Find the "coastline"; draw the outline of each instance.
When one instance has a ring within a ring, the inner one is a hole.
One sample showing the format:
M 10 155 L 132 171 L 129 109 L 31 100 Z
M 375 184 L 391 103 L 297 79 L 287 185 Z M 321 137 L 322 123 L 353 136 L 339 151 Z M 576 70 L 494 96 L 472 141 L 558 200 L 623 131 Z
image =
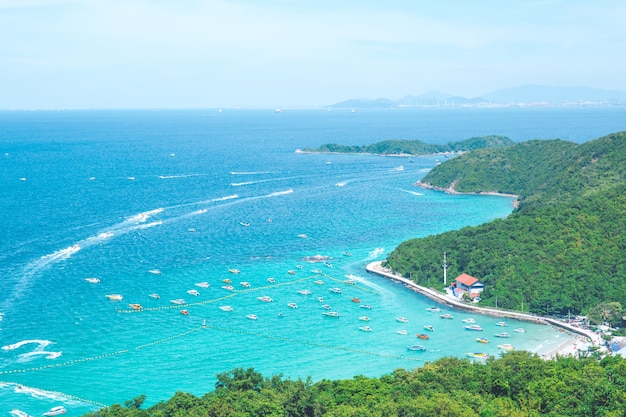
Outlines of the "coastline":
M 600 336 L 592 332 L 549 318 L 519 312 L 499 310 L 471 305 L 460 302 L 435 290 L 421 286 L 410 280 L 405 278 L 398 274 L 394 274 L 391 270 L 382 267 L 382 261 L 375 261 L 366 265 L 366 270 L 371 273 L 390 279 L 395 282 L 404 284 L 408 288 L 437 302 L 451 307 L 479 314 L 487 315 L 500 318 L 509 318 L 556 327 L 568 333 L 572 336 L 566 341 L 557 347 L 542 355 L 544 359 L 554 358 L 557 356 L 564 356 L 575 355 L 578 350 L 585 350 L 589 347 L 602 345 Z

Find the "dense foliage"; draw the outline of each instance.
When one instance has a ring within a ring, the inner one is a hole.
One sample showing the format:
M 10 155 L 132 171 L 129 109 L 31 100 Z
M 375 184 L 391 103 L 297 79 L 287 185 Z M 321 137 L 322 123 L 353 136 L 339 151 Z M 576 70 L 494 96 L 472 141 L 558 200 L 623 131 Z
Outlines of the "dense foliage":
M 308 148 L 303 150 L 307 152 L 325 152 L 348 153 L 368 153 L 382 155 L 425 155 L 441 153 L 462 152 L 485 148 L 498 148 L 511 146 L 514 142 L 507 138 L 502 136 L 486 136 L 482 137 L 475 137 L 460 141 L 440 145 L 434 144 L 430 144 L 417 140 L 388 140 L 369 145 L 359 146 L 352 146 L 336 144 L 325 144 L 316 149 Z
M 489 359 L 485 364 L 473 363 L 466 359 L 444 358 L 414 370 L 397 369 L 392 374 L 377 378 L 357 377 L 347 380 L 317 382 L 283 379 L 279 376 L 264 378 L 252 369 L 236 369 L 231 372 L 219 375 L 215 391 L 200 397 L 178 391 L 169 401 L 159 403 L 145 410 L 140 408 L 145 397 L 126 402 L 126 406 L 115 405 L 90 414 L 91 417 L 106 417 L 261 416 L 363 416 L 468 416 L 494 417 L 501 416 L 622 416 L 626 407 L 626 359 L 608 357 L 602 360 L 562 358 L 549 362 L 527 352 L 512 352 L 499 359 Z
M 442 252 L 448 252 L 449 276 L 454 277 L 464 272 L 481 279 L 487 285 L 480 303 L 544 314 L 584 312 L 602 302 L 617 302 L 626 306 L 626 171 L 626 133 L 622 132 L 579 145 L 561 141 L 533 141 L 498 150 L 482 150 L 462 155 L 435 168 L 421 181 L 444 188 L 453 184 L 457 191 L 493 191 L 519 194 L 522 202 L 519 209 L 506 219 L 426 238 L 404 242 L 388 256 L 387 266 L 423 285 L 437 286 L 442 276 Z

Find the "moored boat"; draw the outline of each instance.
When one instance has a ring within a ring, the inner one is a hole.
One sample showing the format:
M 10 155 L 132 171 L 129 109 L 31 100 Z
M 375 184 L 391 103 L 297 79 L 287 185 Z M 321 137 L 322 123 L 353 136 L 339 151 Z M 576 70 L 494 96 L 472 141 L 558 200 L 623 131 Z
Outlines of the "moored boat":
M 288 273 L 291 275 L 295 275 L 295 270 L 288 270 Z
M 325 283 L 321 280 L 317 280 L 313 282 L 318 285 L 322 285 Z
M 426 309 L 427 311 L 432 312 L 439 312 L 442 310 L 438 307 L 430 307 Z
M 504 338 L 507 338 L 511 336 L 508 333 L 504 332 L 500 333 L 494 335 L 497 337 Z
M 247 317 L 247 318 L 251 320 L 258 320 L 258 316 L 254 314 L 249 314 L 245 316 Z
M 189 315 L 189 311 L 187 310 L 181 310 L 180 313 L 183 315 L 189 316 L 187 315 Z
M 96 278 L 85 278 L 85 282 L 86 281 L 90 283 L 96 284 L 100 282 L 100 279 Z
M 474 353 L 469 353 L 465 354 L 469 357 L 474 358 L 486 359 L 489 355 L 483 352 L 476 352 Z
M 219 309 L 223 311 L 233 311 L 233 308 L 231 306 L 225 305 L 227 306 L 220 306 Z
M 196 283 L 195 285 L 201 288 L 209 288 L 210 286 L 211 285 L 207 282 L 198 282 L 200 283 Z
M 129 307 L 135 310 L 141 310 L 142 308 L 142 306 L 141 305 L 136 303 L 131 303 L 133 304 L 129 304 Z
M 150 273 L 156 275 L 160 275 L 163 273 L 158 269 L 152 269 L 148 271 Z
M 413 351 L 425 351 L 426 349 L 426 347 L 421 345 L 410 345 L 412 346 L 408 346 L 407 349 Z
M 297 307 L 299 306 L 295 303 L 288 303 L 288 305 L 287 303 L 288 307 L 295 309 L 299 308 Z
M 259 301 L 266 302 L 271 302 L 273 301 L 271 297 L 267 296 L 262 296 L 257 298 Z
M 109 294 L 104 296 L 108 297 L 107 298 L 113 301 L 119 301 L 123 299 L 122 295 L 118 294 Z
M 424 340 L 428 340 L 429 339 L 429 335 L 421 333 L 416 335 L 417 337 Z
M 323 312 L 322 314 L 329 317 L 339 317 L 339 313 L 332 311 L 326 311 L 328 312 Z
M 514 349 L 514 347 L 510 344 L 502 344 L 497 346 L 500 350 L 505 351 L 513 351 Z
M 181 298 L 177 299 L 170 300 L 171 303 L 174 304 L 179 305 L 186 304 L 186 301 L 183 299 L 179 299 Z
M 360 303 L 362 301 L 359 298 L 355 297 L 354 297 L 350 299 L 352 300 L 351 301 L 356 303 Z
M 363 326 L 358 328 L 361 329 L 359 330 L 370 332 L 373 330 L 371 327 L 367 326 Z
M 226 286 L 222 286 L 222 288 L 228 290 L 232 290 L 230 291 L 234 290 L 234 287 L 231 285 L 224 285 Z
M 407 318 L 403 317 L 397 317 L 396 319 L 398 322 L 407 323 L 410 321 Z
M 335 293 L 340 294 L 342 293 L 342 290 L 340 288 L 334 287 L 335 288 L 330 288 L 330 291 Z
M 463 327 L 467 330 L 476 331 L 483 331 L 482 327 L 478 326 L 480 325 L 473 324 L 471 325 L 467 325 Z
M 307 289 L 303 289 L 305 290 L 300 290 L 296 291 L 300 294 L 305 295 L 310 295 L 311 293 L 311 291 Z
M 476 341 L 480 343 L 484 343 L 485 344 L 490 343 L 490 341 L 488 339 L 484 338 L 476 338 Z
M 266 280 L 270 283 L 275 283 L 275 279 L 271 277 Z
M 424 328 L 425 329 L 432 332 L 434 331 L 434 327 L 430 325 L 425 325 Z
M 240 272 L 240 270 L 235 268 L 231 268 L 233 269 L 229 269 L 229 272 L 235 274 L 239 274 Z
M 467 319 L 463 319 L 462 322 L 467 323 L 475 323 L 475 320 L 472 318 L 465 318 Z
M 502 327 L 506 327 L 508 326 L 506 322 L 502 321 L 498 322 L 495 324 Z
M 150 297 L 154 299 L 160 299 L 160 295 L 156 293 L 151 293 L 153 294 L 149 294 L 149 298 Z
M 240 285 L 246 288 L 250 288 L 251 286 L 252 285 L 248 282 L 240 282 Z
M 359 320 L 364 321 L 370 321 L 371 319 L 367 316 L 361 316 L 360 315 Z
M 188 289 L 187 293 L 193 296 L 199 296 L 200 294 L 197 290 L 193 289 L 189 290 Z
M 325 310 L 330 310 L 331 308 L 331 306 L 327 304 L 323 304 L 325 305 L 322 305 L 322 308 L 327 309 Z
M 451 319 L 453 318 L 452 314 L 446 313 L 448 314 L 444 314 L 440 316 L 441 318 L 446 319 Z
M 517 328 L 513 330 L 516 332 L 521 333 L 526 333 L 526 330 L 523 328 Z
M 407 335 L 408 333 L 408 331 L 404 329 L 400 329 L 402 330 L 397 330 L 396 333 L 402 335 Z

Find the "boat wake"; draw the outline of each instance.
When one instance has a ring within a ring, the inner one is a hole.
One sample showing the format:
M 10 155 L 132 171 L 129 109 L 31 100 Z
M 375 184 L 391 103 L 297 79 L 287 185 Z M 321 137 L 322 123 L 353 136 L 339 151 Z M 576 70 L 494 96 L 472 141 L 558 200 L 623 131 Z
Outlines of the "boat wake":
M 231 171 L 230 174 L 233 175 L 255 175 L 266 174 L 270 174 L 270 172 L 268 171 L 248 171 L 250 172 L 244 171 Z
M 71 398 L 66 395 L 59 392 L 48 391 L 36 388 L 14 383 L 9 383 L 1 388 L 6 388 L 11 389 L 17 394 L 24 394 L 32 397 L 39 400 L 46 400 L 54 402 L 61 402 L 67 405 L 82 405 L 82 402 L 76 399 Z
M 43 340 L 35 339 L 33 340 L 25 340 L 12 344 L 3 346 L 2 350 L 6 351 L 10 351 L 18 349 L 25 345 L 34 344 L 38 345 L 30 352 L 25 353 L 18 355 L 17 362 L 21 363 L 28 362 L 34 358 L 40 356 L 44 356 L 48 359 L 55 359 L 61 356 L 62 352 L 56 351 L 49 351 L 43 350 L 48 346 L 54 342 L 47 340 Z
M 399 190 L 406 193 L 417 196 L 422 196 L 425 194 L 417 192 L 403 189 L 397 189 Z
M 201 174 L 195 173 L 197 174 L 189 174 L 169 175 L 161 175 L 157 178 L 162 179 L 170 179 L 185 178 L 194 177 L 205 176 L 208 174 Z
M 384 248 L 377 248 L 368 253 L 368 259 L 373 259 L 384 253 Z

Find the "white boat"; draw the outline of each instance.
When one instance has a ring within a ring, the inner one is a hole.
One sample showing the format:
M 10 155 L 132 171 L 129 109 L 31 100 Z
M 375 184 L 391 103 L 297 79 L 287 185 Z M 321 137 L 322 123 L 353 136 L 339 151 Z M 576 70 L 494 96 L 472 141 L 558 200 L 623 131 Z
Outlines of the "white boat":
M 154 299 L 160 299 L 160 295 L 156 293 L 151 293 L 153 294 L 149 294 L 149 298 L 150 297 Z
M 258 316 L 254 314 L 249 314 L 245 316 L 247 317 L 247 318 L 251 320 L 258 320 Z
M 507 338 L 511 336 L 508 333 L 504 332 L 500 333 L 494 335 L 497 337 L 504 338 Z
M 275 283 L 275 279 L 270 277 L 271 278 L 269 278 L 266 280 L 270 283 Z
M 251 286 L 252 285 L 248 282 L 240 282 L 240 285 L 246 288 L 250 288 Z
M 516 332 L 521 333 L 526 333 L 526 330 L 523 328 L 517 328 L 513 330 Z
M 250 223 L 246 222 L 242 222 L 244 221 L 240 222 L 240 226 L 241 225 L 245 227 L 249 227 L 250 225 Z
M 330 311 L 326 312 L 321 313 L 326 316 L 333 317 L 339 317 L 339 313 L 333 311 Z
M 288 303 L 288 305 L 287 303 L 288 307 L 295 309 L 299 308 L 297 307 L 299 306 L 295 303 Z
M 107 294 L 109 295 L 104 295 L 111 300 L 116 301 L 122 300 L 123 299 L 122 295 L 118 294 Z
M 231 285 L 224 285 L 226 286 L 222 286 L 222 288 L 228 290 L 232 290 L 230 291 L 234 290 L 234 287 Z
M 398 334 L 403 335 L 408 335 L 408 331 L 404 329 L 402 329 L 395 332 Z
M 473 324 L 471 325 L 467 325 L 463 327 L 467 330 L 478 331 L 483 331 L 483 330 L 479 325 Z
M 364 321 L 370 321 L 371 319 L 367 316 L 361 316 L 360 315 L 359 320 Z
M 47 411 L 48 412 L 43 413 L 44 416 L 54 416 L 66 413 L 66 409 L 62 406 L 56 406 Z
M 329 262 L 325 262 L 324 265 L 330 268 L 332 268 L 332 263 Z
M 439 312 L 442 310 L 438 307 L 430 307 L 426 309 L 427 311 L 432 312 Z
M 319 269 L 312 269 L 311 272 L 315 274 L 322 274 L 323 271 Z
M 273 301 L 271 297 L 267 296 L 264 296 L 256 298 L 260 301 L 265 302 L 271 302 Z
M 502 344 L 497 346 L 500 350 L 505 351 L 513 351 L 514 349 L 514 347 L 510 344 Z
M 398 322 L 407 323 L 410 321 L 404 317 L 397 317 L 396 319 Z
M 180 298 L 178 299 L 173 299 L 169 301 L 173 304 L 179 305 L 186 304 L 185 300 Z
M 325 305 L 322 305 L 322 308 L 327 309 L 325 310 L 330 310 L 331 308 L 331 306 L 327 304 L 323 304 Z
M 356 284 L 354 280 L 350 279 L 349 279 L 345 281 L 344 282 L 344 283 L 350 285 L 354 285 Z
M 305 239 L 309 237 L 305 234 L 298 234 L 297 237 Z
M 155 275 L 159 275 L 163 273 L 158 269 L 151 269 L 153 270 L 149 270 L 148 272 Z
M 372 307 L 370 306 L 372 305 L 367 304 L 363 304 L 359 307 L 366 309 L 370 309 L 370 311 Z
M 324 301 L 323 297 L 318 297 L 318 302 L 323 303 Z
M 307 289 L 303 290 L 300 290 L 296 291 L 300 294 L 305 295 L 310 295 L 311 293 L 311 291 Z
M 506 322 L 502 321 L 498 322 L 495 324 L 502 327 L 506 327 L 508 326 Z
M 240 270 L 235 268 L 231 268 L 233 269 L 229 269 L 229 272 L 235 274 L 239 274 L 240 272 Z
M 322 285 L 325 283 L 321 280 L 317 280 L 313 282 L 318 285 Z
M 96 278 L 85 278 L 85 282 L 86 281 L 90 283 L 96 284 L 100 282 L 100 279 Z
M 340 288 L 334 287 L 335 288 L 330 288 L 330 291 L 335 293 L 340 294 L 342 293 L 342 290 Z
M 193 296 L 199 296 L 200 294 L 197 290 L 193 289 L 189 290 L 187 290 L 187 293 Z
M 421 345 L 411 345 L 413 346 L 408 346 L 407 349 L 413 351 L 425 351 L 426 349 L 426 347 Z
M 444 314 L 440 316 L 441 318 L 446 319 L 451 319 L 453 318 L 452 314 L 446 313 L 448 314 Z
M 465 318 L 467 319 L 463 319 L 462 322 L 467 323 L 475 323 L 475 319 L 471 318 Z
M 373 330 L 371 327 L 367 326 L 363 326 L 358 328 L 361 329 L 359 330 L 370 332 Z
M 432 332 L 434 331 L 434 327 L 430 325 L 425 325 L 424 328 L 425 329 Z
M 203 288 L 209 288 L 210 286 L 211 285 L 207 282 L 202 282 L 194 284 L 198 287 Z
M 22 411 L 18 409 L 14 409 L 10 411 L 10 414 L 16 417 L 32 417 L 32 416 L 23 411 Z
M 234 310 L 231 306 L 225 305 L 227 306 L 220 306 L 219 309 L 223 311 L 232 311 Z

